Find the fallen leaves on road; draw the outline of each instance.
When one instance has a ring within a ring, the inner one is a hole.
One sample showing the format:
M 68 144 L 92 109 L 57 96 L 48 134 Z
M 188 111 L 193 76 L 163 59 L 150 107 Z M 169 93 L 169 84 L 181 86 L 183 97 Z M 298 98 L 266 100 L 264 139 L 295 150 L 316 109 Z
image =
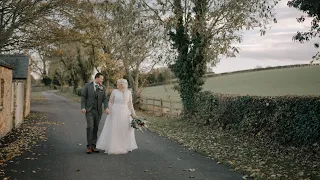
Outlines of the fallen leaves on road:
M 184 171 L 188 171 L 193 172 L 196 170 L 191 168 L 190 168 L 188 169 L 184 169 Z
M 152 122 L 149 125 L 149 129 L 157 133 L 161 136 L 166 137 L 177 142 L 191 150 L 198 152 L 205 155 L 214 160 L 219 164 L 225 164 L 233 168 L 234 171 L 237 171 L 247 175 L 243 176 L 244 179 L 250 178 L 265 179 L 305 179 L 320 179 L 320 147 L 317 143 L 312 147 L 297 148 L 293 147 L 285 147 L 277 145 L 258 139 L 247 137 L 241 137 L 237 134 L 220 130 L 220 129 L 207 126 L 203 126 L 184 120 L 167 119 L 159 117 L 149 117 L 148 121 Z
M 44 113 L 39 113 L 31 112 L 30 116 L 24 120 L 19 128 L 15 129 L 0 140 L 0 168 L 5 167 L 7 162 L 13 162 L 14 158 L 21 155 L 26 151 L 30 151 L 34 146 L 38 146 L 35 144 L 40 141 L 46 141 L 47 139 L 47 125 L 52 123 L 47 121 L 47 117 Z M 24 160 L 37 160 L 37 158 L 33 157 L 28 157 Z M 5 175 L 4 171 L 1 171 L 0 174 L 2 177 Z M 19 161 L 15 163 L 20 163 Z M 36 155 L 35 153 L 32 155 Z

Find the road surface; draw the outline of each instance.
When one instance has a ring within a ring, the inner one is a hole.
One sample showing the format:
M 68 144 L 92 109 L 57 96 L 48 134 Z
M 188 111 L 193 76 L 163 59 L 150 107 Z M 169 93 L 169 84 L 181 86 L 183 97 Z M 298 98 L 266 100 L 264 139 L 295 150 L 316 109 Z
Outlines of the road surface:
M 101 152 L 97 154 L 86 154 L 86 129 L 85 118 L 80 112 L 80 104 L 64 97 L 59 96 L 52 92 L 44 92 L 44 96 L 49 100 L 45 105 L 34 103 L 31 108 L 33 112 L 39 112 L 50 113 L 49 121 L 62 124 L 55 126 L 49 125 L 48 136 L 48 141 L 39 143 L 32 151 L 36 154 L 48 154 L 45 156 L 38 156 L 36 161 L 24 160 L 31 155 L 31 152 L 27 152 L 10 163 L 6 169 L 6 177 L 11 176 L 10 179 L 27 180 L 84 180 L 184 180 L 188 179 L 203 180 L 235 180 L 242 179 L 242 175 L 231 171 L 228 167 L 221 165 L 199 154 L 185 149 L 181 146 L 151 132 L 136 132 L 136 138 L 139 149 L 132 152 L 126 155 L 107 155 Z M 106 116 L 102 116 L 99 132 L 100 134 Z

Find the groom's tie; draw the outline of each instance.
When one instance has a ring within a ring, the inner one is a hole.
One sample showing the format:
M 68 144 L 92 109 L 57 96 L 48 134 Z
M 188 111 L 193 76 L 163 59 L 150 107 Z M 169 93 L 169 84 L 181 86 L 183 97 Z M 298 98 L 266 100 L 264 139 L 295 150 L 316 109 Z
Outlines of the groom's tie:
M 99 87 L 99 85 L 95 85 L 95 90 L 97 91 Z

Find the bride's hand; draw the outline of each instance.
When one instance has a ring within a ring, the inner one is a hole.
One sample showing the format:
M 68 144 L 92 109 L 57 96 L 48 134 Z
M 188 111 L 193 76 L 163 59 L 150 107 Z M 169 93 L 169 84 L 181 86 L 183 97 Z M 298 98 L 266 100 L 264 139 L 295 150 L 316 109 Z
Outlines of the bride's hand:
M 132 118 L 136 118 L 137 116 L 134 114 L 131 115 Z

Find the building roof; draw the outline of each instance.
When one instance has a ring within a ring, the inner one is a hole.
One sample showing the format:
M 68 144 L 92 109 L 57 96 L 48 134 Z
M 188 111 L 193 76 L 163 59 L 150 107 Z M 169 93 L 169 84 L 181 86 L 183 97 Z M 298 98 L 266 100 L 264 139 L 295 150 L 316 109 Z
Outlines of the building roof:
M 4 61 L 3 62 L 0 58 L 0 65 L 1 67 L 5 67 L 11 69 L 13 69 L 13 67 L 9 64 Z
M 0 55 L 0 61 L 2 61 L 6 63 L 12 67 L 13 69 L 13 79 L 27 79 L 29 75 L 29 57 L 25 55 Z

